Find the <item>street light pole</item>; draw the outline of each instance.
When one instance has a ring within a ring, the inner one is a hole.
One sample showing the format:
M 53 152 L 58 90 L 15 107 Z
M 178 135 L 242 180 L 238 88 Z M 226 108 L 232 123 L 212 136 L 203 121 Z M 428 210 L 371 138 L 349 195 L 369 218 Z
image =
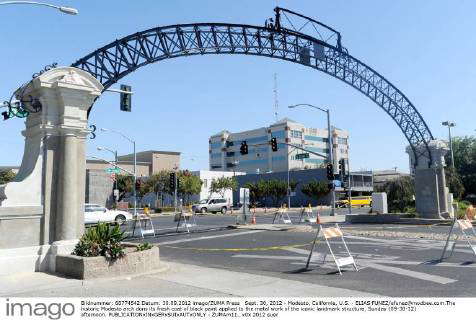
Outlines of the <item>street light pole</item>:
M 133 144 L 134 165 L 133 174 L 134 172 L 133 198 L 134 196 L 134 217 L 137 217 L 137 196 L 136 187 L 137 177 L 136 164 L 137 160 L 136 155 L 136 142 L 130 138 L 126 136 L 120 132 L 115 130 L 103 128 L 100 130 L 104 132 L 109 131 L 118 134 Z
M 325 109 L 309 104 L 298 104 L 294 105 L 287 106 L 289 107 L 287 108 L 294 108 L 300 106 L 307 106 L 321 111 L 326 113 L 327 115 L 328 138 L 329 147 L 328 162 L 332 164 L 333 168 L 334 168 L 333 146 L 332 134 L 331 130 L 330 117 L 330 110 L 329 108 Z M 331 190 L 331 216 L 335 216 L 335 194 L 334 190 Z
M 448 128 L 449 141 L 451 156 L 451 165 L 454 169 L 454 156 L 452 142 L 451 128 L 456 126 L 456 124 L 454 122 L 450 121 L 445 121 L 441 123 L 443 124 L 441 125 L 449 127 Z
M 104 150 L 108 151 L 114 154 L 115 160 L 115 169 L 119 168 L 118 167 L 118 161 L 117 150 L 112 150 L 108 148 L 104 147 L 97 147 L 97 150 L 101 151 Z M 117 175 L 116 178 L 114 180 L 114 190 L 117 190 Z M 113 194 L 115 202 L 116 204 L 117 200 L 115 194 Z
M 44 6 L 56 9 L 63 13 L 71 15 L 76 15 L 79 13 L 77 9 L 70 7 L 52 5 L 52 4 L 45 3 L 33 1 L 6 1 L 4 2 L 0 2 L 0 5 L 24 4 L 31 5 Z

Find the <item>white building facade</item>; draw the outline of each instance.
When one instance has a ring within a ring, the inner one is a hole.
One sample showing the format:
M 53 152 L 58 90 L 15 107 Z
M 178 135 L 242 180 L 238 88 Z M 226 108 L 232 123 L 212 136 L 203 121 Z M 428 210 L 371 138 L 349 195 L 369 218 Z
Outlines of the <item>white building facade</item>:
M 223 196 L 218 193 L 210 193 L 210 187 L 213 180 L 223 177 L 231 177 L 246 174 L 242 172 L 229 172 L 215 171 L 201 170 L 199 171 L 193 171 L 192 175 L 198 176 L 202 182 L 202 186 L 200 194 L 194 195 L 190 198 L 194 203 L 206 199 L 216 198 L 220 198 Z M 226 190 L 224 196 L 230 206 L 233 202 L 233 190 Z
M 219 171 L 255 173 L 278 172 L 293 170 L 311 169 L 323 167 L 327 161 L 329 154 L 328 129 L 307 128 L 302 124 L 286 118 L 269 126 L 247 131 L 232 133 L 225 130 L 209 138 L 209 163 L 211 171 Z M 347 131 L 332 127 L 332 131 L 334 168 L 337 168 L 338 161 L 343 158 L 348 159 L 349 147 L 348 143 L 349 135 Z M 322 155 L 322 156 L 308 153 L 308 158 L 300 159 L 298 155 L 307 153 L 282 142 L 297 146 Z M 278 151 L 273 152 L 269 143 L 272 138 L 276 138 L 278 143 Z M 242 155 L 239 148 L 244 140 L 248 146 L 248 154 Z

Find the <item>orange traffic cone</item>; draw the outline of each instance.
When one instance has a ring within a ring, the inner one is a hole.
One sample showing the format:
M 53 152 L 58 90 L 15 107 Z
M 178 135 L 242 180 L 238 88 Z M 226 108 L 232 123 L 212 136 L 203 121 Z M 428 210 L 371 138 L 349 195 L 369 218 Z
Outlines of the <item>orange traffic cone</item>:
M 316 224 L 321 224 L 320 215 L 318 211 L 316 211 Z
M 254 214 L 253 215 L 251 221 L 252 224 L 256 224 L 256 218 Z

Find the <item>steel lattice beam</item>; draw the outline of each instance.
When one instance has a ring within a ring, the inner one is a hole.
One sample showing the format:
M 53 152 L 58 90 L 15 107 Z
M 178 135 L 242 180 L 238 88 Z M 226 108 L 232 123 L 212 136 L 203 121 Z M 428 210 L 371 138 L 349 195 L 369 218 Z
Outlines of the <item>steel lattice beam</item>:
M 107 88 L 128 74 L 145 65 L 166 59 L 184 56 L 211 54 L 240 54 L 262 56 L 280 59 L 305 65 L 326 73 L 350 85 L 368 97 L 383 109 L 397 124 L 409 142 L 417 158 L 421 155 L 425 156 L 432 162 L 428 144 L 434 137 L 419 112 L 404 94 L 377 72 L 345 51 L 310 36 L 283 28 L 276 29 L 247 25 L 216 23 L 200 23 L 198 24 L 187 24 L 158 27 L 133 34 L 113 42 L 76 61 L 72 66 L 89 72 Z M 419 145 L 425 145 L 424 154 L 417 154 Z

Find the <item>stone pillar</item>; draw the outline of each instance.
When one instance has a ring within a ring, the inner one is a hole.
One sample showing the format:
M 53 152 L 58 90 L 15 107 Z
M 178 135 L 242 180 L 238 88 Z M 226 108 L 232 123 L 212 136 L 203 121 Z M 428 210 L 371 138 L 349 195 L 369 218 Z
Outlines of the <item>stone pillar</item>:
M 417 160 L 413 151 L 410 147 L 406 147 L 406 151 L 409 155 L 411 172 L 415 180 L 415 192 L 416 210 L 420 217 L 425 218 L 430 218 L 439 219 L 448 216 L 448 192 L 446 186 L 444 167 L 445 165 L 444 156 L 449 150 L 446 142 L 441 140 L 433 140 L 429 142 L 429 147 L 433 160 L 430 166 L 428 157 L 423 156 L 419 156 Z M 424 146 L 417 146 L 417 153 L 423 152 L 427 147 Z
M 85 71 L 70 67 L 59 67 L 46 72 L 33 80 L 23 92 L 24 100 L 32 97 L 40 100 L 42 107 L 40 112 L 30 114 L 26 121 L 26 128 L 23 132 L 25 139 L 25 151 L 20 170 L 14 182 L 0 187 L 0 221 L 3 210 L 10 213 L 17 207 L 29 207 L 42 208 L 41 227 L 36 232 L 41 235 L 39 243 L 32 240 L 31 246 L 38 245 L 49 245 L 57 241 L 76 241 L 84 230 L 84 216 L 83 205 L 85 197 L 85 140 L 88 134 L 87 112 L 96 98 L 101 94 L 103 87 L 99 81 Z M 21 234 L 21 228 L 12 231 L 12 236 L 29 237 Z

